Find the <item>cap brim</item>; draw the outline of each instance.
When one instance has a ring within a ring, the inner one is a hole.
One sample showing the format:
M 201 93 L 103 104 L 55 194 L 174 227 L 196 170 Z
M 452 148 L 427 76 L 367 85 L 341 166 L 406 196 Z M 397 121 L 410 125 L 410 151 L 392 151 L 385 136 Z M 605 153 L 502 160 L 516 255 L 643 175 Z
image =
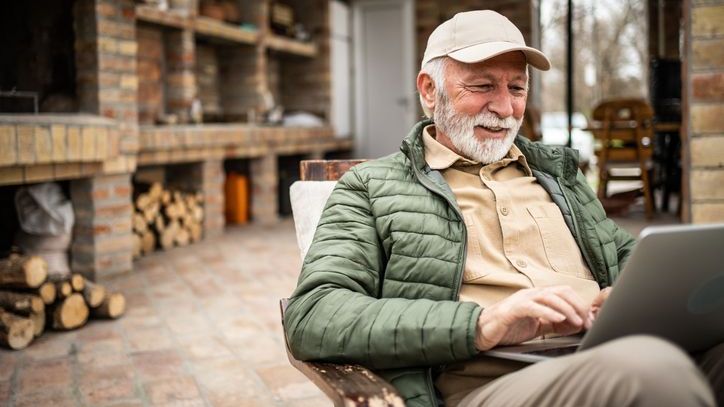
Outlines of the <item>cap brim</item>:
M 486 60 L 502 54 L 514 51 L 520 51 L 524 53 L 528 64 L 540 70 L 545 71 L 549 70 L 551 66 L 550 62 L 546 56 L 537 49 L 508 42 L 491 42 L 474 45 L 451 52 L 447 54 L 451 58 L 464 63 L 474 63 Z

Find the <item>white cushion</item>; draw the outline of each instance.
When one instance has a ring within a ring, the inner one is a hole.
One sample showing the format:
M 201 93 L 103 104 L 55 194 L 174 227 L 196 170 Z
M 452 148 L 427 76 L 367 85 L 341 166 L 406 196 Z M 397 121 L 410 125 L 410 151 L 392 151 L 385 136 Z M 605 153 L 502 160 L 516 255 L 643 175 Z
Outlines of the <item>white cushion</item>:
M 299 247 L 302 260 L 304 259 L 311 243 L 325 205 L 337 181 L 295 181 L 290 188 L 290 198 L 295 226 L 297 241 Z

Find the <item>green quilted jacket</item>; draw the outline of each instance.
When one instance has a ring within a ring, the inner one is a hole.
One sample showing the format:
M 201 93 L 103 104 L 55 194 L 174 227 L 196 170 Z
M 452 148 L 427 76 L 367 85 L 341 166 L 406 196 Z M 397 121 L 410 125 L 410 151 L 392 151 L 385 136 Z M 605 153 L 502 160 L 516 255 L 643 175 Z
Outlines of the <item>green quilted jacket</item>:
M 465 262 L 467 231 L 454 195 L 439 172 L 426 165 L 421 133 L 428 120 L 417 124 L 403 142 L 401 152 L 355 166 L 340 179 L 327 203 L 304 263 L 297 287 L 288 306 L 284 323 L 292 353 L 297 359 L 361 364 L 374 370 L 398 389 L 408 406 L 433 406 L 438 403 L 432 383 L 433 371 L 445 364 L 470 358 L 477 352 L 474 346 L 476 322 L 482 309 L 475 303 L 457 301 Z M 634 239 L 609 219 L 577 167 L 577 152 L 571 149 L 547 146 L 518 137 L 515 142 L 526 157 L 534 175 L 559 207 L 590 269 L 601 287 L 609 286 L 617 276 L 634 243 Z

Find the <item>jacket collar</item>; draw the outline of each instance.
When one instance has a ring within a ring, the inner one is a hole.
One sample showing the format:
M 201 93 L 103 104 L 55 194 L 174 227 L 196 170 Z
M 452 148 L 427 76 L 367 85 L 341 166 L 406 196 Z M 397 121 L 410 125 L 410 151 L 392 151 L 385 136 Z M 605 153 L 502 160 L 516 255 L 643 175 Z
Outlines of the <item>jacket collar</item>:
M 578 169 L 578 152 L 570 148 L 546 145 L 538 142 L 532 142 L 520 135 L 516 137 L 515 144 L 522 152 L 532 170 L 536 170 L 550 174 L 561 179 L 571 186 L 575 181 Z M 401 150 L 417 168 L 424 172 L 426 165 L 424 155 L 424 145 L 422 137 L 422 133 L 425 126 L 435 123 L 430 119 L 425 119 L 415 124 L 402 143 Z

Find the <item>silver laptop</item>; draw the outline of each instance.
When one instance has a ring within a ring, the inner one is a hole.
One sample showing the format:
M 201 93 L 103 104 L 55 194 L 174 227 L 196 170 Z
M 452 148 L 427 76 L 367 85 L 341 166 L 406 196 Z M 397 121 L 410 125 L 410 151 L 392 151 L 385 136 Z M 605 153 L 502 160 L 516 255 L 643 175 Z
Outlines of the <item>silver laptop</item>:
M 644 229 L 623 271 L 590 330 L 583 335 L 537 340 L 514 346 L 498 347 L 484 353 L 485 355 L 527 362 L 535 362 L 591 348 L 608 341 L 628 335 L 641 334 L 653 335 L 669 340 L 689 352 L 705 350 L 724 341 L 724 224 L 711 225 L 690 225 L 651 227 Z

